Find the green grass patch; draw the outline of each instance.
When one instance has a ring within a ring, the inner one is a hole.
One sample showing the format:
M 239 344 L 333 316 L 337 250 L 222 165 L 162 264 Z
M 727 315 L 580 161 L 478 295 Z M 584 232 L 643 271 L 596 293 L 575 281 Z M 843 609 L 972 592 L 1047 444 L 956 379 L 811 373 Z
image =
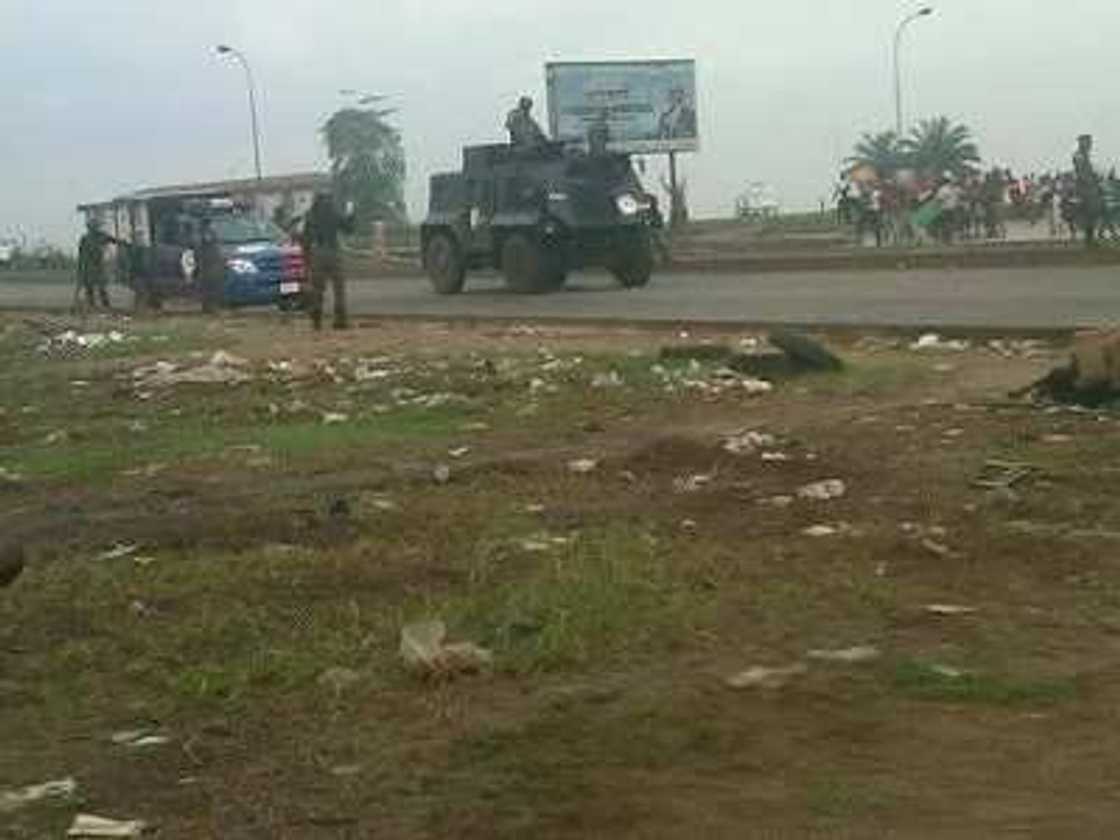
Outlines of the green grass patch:
M 915 699 L 1003 706 L 1026 705 L 1048 705 L 1076 699 L 1078 693 L 1077 683 L 1071 679 L 1028 680 L 1002 675 L 961 672 L 909 659 L 896 665 L 891 676 L 893 689 Z
M 599 665 L 611 658 L 627 659 L 641 656 L 691 636 L 691 631 L 711 618 L 710 596 L 688 587 L 668 553 L 655 547 L 639 528 L 615 526 L 579 534 L 568 544 L 540 554 L 531 554 L 481 543 L 467 575 L 467 590 L 423 607 L 441 617 L 473 639 L 493 648 L 502 667 L 514 673 L 557 670 Z

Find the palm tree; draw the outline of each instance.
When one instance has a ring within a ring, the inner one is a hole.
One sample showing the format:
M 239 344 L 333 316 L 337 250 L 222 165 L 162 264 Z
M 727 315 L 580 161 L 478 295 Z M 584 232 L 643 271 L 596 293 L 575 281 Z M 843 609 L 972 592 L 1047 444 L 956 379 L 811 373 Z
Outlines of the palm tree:
M 958 176 L 973 170 L 980 161 L 978 148 L 972 137 L 971 129 L 962 124 L 954 124 L 946 117 L 942 116 L 921 121 L 901 143 L 903 149 L 912 166 L 921 172 L 932 175 L 948 172 Z
M 330 117 L 321 129 L 331 163 L 331 172 L 335 185 L 341 196 L 354 201 L 357 217 L 362 223 L 374 220 L 403 221 L 406 215 L 403 192 L 407 164 L 399 131 L 385 120 L 393 111 L 366 107 L 347 107 L 338 111 Z
M 854 166 L 869 166 L 882 178 L 889 178 L 904 165 L 904 156 L 900 139 L 895 131 L 885 131 L 877 133 L 865 133 L 853 149 L 853 153 L 846 162 Z

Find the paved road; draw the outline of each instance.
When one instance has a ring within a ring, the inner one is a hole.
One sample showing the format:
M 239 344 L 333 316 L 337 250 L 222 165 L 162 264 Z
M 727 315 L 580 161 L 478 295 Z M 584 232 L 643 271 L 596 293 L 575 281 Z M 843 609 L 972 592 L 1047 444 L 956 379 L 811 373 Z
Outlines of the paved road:
M 577 275 L 568 291 L 546 296 L 519 296 L 506 293 L 496 277 L 471 278 L 466 293 L 449 299 L 434 295 L 423 278 L 391 278 L 350 282 L 352 309 L 357 314 L 522 318 L 609 319 L 752 323 L 788 323 L 832 325 L 956 326 L 960 327 L 1043 328 L 1081 326 L 1120 321 L 1120 267 L 1079 267 L 1071 268 L 788 273 L 774 274 L 668 274 L 657 276 L 647 290 L 620 291 L 606 275 Z M 0 308 L 67 308 L 73 289 L 57 284 L 34 285 L 0 281 Z M 117 300 L 124 304 L 121 291 L 116 289 Z

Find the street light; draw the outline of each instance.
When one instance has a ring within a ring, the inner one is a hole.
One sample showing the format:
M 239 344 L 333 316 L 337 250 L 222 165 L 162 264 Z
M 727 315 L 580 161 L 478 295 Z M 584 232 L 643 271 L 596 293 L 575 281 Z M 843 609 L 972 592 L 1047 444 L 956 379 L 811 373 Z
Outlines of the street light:
M 256 176 L 258 181 L 262 180 L 263 176 L 262 172 L 259 125 L 257 112 L 255 83 L 249 63 L 243 53 L 236 49 L 227 45 L 217 45 L 216 52 L 220 55 L 228 55 L 239 61 L 246 73 L 251 118 Z
M 931 6 L 925 6 L 903 19 L 898 26 L 895 36 L 893 57 L 894 61 L 895 98 L 896 114 L 896 133 L 901 138 L 903 131 L 903 117 L 900 60 L 900 51 L 902 35 L 907 26 L 920 18 L 930 16 L 934 10 Z

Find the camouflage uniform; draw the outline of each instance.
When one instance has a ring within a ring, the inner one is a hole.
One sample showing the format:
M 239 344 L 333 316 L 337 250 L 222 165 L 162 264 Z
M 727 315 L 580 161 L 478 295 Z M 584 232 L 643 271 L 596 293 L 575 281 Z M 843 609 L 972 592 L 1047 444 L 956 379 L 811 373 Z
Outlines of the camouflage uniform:
M 1096 244 L 1096 236 L 1103 210 L 1103 197 L 1100 181 L 1091 162 L 1091 147 L 1087 144 L 1081 144 L 1073 159 L 1076 189 L 1079 205 L 1078 220 L 1084 232 L 1086 244 L 1091 247 Z
M 354 228 L 354 216 L 340 214 L 329 195 L 317 195 L 305 221 L 303 240 L 310 264 L 311 294 L 308 308 L 315 330 L 321 329 L 324 297 L 328 280 L 331 284 L 334 304 L 334 329 L 345 329 L 348 325 L 345 283 L 340 248 L 339 237 L 341 233 L 352 233 Z
M 115 238 L 107 235 L 92 225 L 80 239 L 78 251 L 78 275 L 80 284 L 84 289 L 89 307 L 96 307 L 95 292 L 100 299 L 101 306 L 106 309 L 111 308 L 107 289 L 108 279 L 105 266 L 104 251 L 107 244 L 119 242 Z
M 211 224 L 207 220 L 203 222 L 199 247 L 199 274 L 201 285 L 203 312 L 213 313 L 220 307 L 223 299 L 226 264 L 218 237 Z

